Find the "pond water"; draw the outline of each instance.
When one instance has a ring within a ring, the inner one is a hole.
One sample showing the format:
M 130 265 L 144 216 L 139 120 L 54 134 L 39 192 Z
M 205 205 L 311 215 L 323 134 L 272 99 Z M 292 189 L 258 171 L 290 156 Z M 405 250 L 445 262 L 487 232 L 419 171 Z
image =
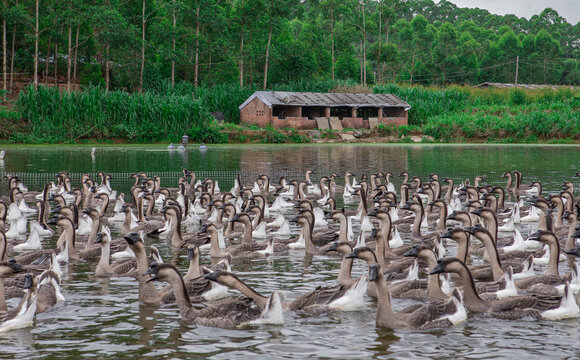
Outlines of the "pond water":
M 285 312 L 283 325 L 255 325 L 229 330 L 190 325 L 181 320 L 176 305 L 144 306 L 137 301 L 137 282 L 131 278 L 98 279 L 93 275 L 96 263 L 81 261 L 63 266 L 63 292 L 67 301 L 37 316 L 34 327 L 0 335 L 0 358 L 40 358 L 135 357 L 239 359 L 252 358 L 502 358 L 525 356 L 529 358 L 578 358 L 580 354 L 580 319 L 555 322 L 531 320 L 507 321 L 471 314 L 464 324 L 452 328 L 423 331 L 391 331 L 375 327 L 376 301 L 367 297 L 362 311 L 319 315 Z M 4 147 L 7 156 L 0 163 L 0 173 L 18 173 L 31 190 L 37 190 L 50 175 L 51 181 L 57 171 L 67 170 L 73 174 L 87 172 L 96 178 L 96 172 L 102 170 L 114 174 L 113 187 L 125 193 L 133 183 L 125 174 L 145 170 L 149 175 L 166 174 L 165 186 L 175 186 L 180 170 L 185 167 L 203 175 L 219 177 L 222 191 L 229 190 L 233 183 L 232 173 L 240 172 L 247 184 L 259 173 L 271 174 L 274 182 L 280 174 L 301 178 L 308 167 L 315 171 L 315 179 L 333 172 L 342 175 L 349 169 L 359 175 L 382 171 L 398 172 L 405 170 L 424 179 L 431 173 L 462 179 L 483 175 L 490 184 L 506 185 L 501 173 L 518 169 L 524 173 L 524 182 L 540 179 L 547 191 L 557 191 L 563 180 L 579 181 L 573 175 L 580 170 L 580 146 L 354 145 L 212 146 L 204 154 L 191 145 L 187 152 L 169 151 L 160 146 L 97 146 L 92 158 L 91 147 L 81 146 L 48 147 Z M 287 254 L 264 260 L 235 261 L 231 270 L 261 293 L 268 294 L 275 290 L 282 290 L 290 300 L 319 286 L 336 282 L 341 259 L 335 256 L 317 256 L 307 259 L 303 250 L 294 250 Z M 150 237 L 145 244 L 158 246 L 166 262 L 171 262 L 184 272 L 187 267 L 186 252 L 176 253 L 162 239 Z M 367 266 L 356 260 L 352 276 L 365 274 Z M 393 299 L 393 306 L 397 309 L 416 303 L 410 300 Z M 42 244 L 53 248 L 57 238 L 45 238 Z M 569 271 L 569 263 L 560 263 L 560 272 Z M 210 262 L 208 254 L 203 254 L 202 263 Z M 9 299 L 9 307 L 17 304 L 18 299 Z M 525 236 L 530 228 L 525 224 L 521 229 Z M 119 227 L 112 228 L 114 238 L 119 232 Z M 536 266 L 537 273 L 543 271 L 546 266 Z M 6 195 L 6 184 L 2 183 L 2 195 Z M 401 182 L 400 178 L 394 178 L 397 189 Z M 456 250 L 449 245 L 449 255 Z

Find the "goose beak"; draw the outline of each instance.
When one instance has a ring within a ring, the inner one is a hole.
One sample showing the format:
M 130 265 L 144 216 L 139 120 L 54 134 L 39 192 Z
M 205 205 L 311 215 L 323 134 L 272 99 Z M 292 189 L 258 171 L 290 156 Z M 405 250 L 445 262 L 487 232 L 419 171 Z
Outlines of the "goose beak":
M 189 247 L 188 250 L 188 254 L 187 258 L 188 262 L 192 262 L 190 261 L 194 258 L 195 252 L 195 248 L 193 247 Z
M 359 253 L 359 249 L 357 248 L 352 251 L 352 252 L 347 255 L 346 254 L 346 258 L 358 258 Z
M 97 243 L 102 243 L 103 237 L 103 232 L 102 234 L 101 232 L 97 234 L 95 239 L 94 242 Z
M 25 281 L 23 287 L 24 289 L 28 289 L 32 287 L 33 285 L 33 275 L 29 274 L 26 274 L 25 277 Z
M 439 260 L 438 263 L 429 274 L 432 275 L 443 273 L 445 272 L 445 265 L 442 260 Z
M 414 247 L 403 254 L 404 257 L 417 257 L 419 252 L 420 251 L 419 246 L 414 246 Z
M 378 233 L 378 229 L 373 227 L 370 235 L 370 239 L 372 239 L 376 237 Z
M 333 242 L 326 250 L 326 252 L 337 251 L 338 247 L 338 243 L 337 242 Z
M 217 282 L 218 278 L 221 273 L 221 270 L 217 270 L 207 274 L 203 275 L 205 279 L 206 279 Z
M 47 221 L 47 225 L 48 224 L 54 225 L 57 224 L 58 218 L 55 217 L 50 219 Z
M 369 276 L 368 280 L 371 281 L 375 281 L 378 277 L 379 279 L 379 268 L 378 264 L 374 264 L 370 266 L 369 267 Z
M 566 254 L 575 256 L 580 257 L 580 246 L 577 246 L 571 249 L 565 251 Z
M 453 212 L 444 218 L 446 219 L 444 220 L 455 220 L 456 213 L 454 212 Z
M 298 215 L 295 216 L 288 221 L 291 223 L 297 223 L 298 221 Z M 326 219 L 326 216 L 325 217 Z
M 453 230 L 454 229 L 450 228 L 448 229 L 440 235 L 440 238 L 444 238 L 451 239 L 453 236 Z
M 16 262 L 14 258 L 9 261 L 9 265 L 13 272 L 16 273 L 24 271 L 25 269 L 22 265 Z

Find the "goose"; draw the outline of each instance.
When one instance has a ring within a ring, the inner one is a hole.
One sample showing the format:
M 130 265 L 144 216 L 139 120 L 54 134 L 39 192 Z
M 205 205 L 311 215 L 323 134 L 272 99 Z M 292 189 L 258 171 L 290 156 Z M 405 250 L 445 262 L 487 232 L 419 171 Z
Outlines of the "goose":
M 38 211 L 38 217 L 37 221 L 38 225 L 42 228 L 38 228 L 39 234 L 41 236 L 50 236 L 54 235 L 54 230 L 49 227 L 46 223 L 45 214 L 46 211 L 44 202 L 42 201 L 37 201 L 36 204 Z M 32 223 L 31 221 L 31 226 L 33 226 Z
M 187 247 L 188 253 L 187 257 L 189 264 L 188 270 L 186 274 L 183 278 L 189 296 L 192 302 L 202 302 L 211 301 L 223 298 L 227 295 L 227 288 L 211 281 L 203 277 L 204 270 L 213 271 L 220 269 L 224 269 L 228 270 L 231 268 L 230 264 L 231 260 L 230 256 L 223 258 L 217 263 L 209 268 L 199 266 L 200 249 L 196 246 L 191 244 Z M 161 290 L 162 303 L 170 303 L 175 302 L 175 296 L 170 284 L 167 287 Z
M 302 295 L 290 302 L 282 302 L 283 309 L 294 311 L 300 310 L 317 312 L 331 310 L 352 311 L 361 309 L 363 304 L 363 296 L 366 291 L 366 280 L 364 277 L 359 279 L 350 287 L 338 285 L 332 286 L 320 286 L 308 293 Z M 218 270 L 204 276 L 205 277 L 220 284 L 237 290 L 246 296 L 250 298 L 262 309 L 266 308 L 269 298 L 260 294 L 232 273 L 224 270 Z
M 493 316 L 508 319 L 518 319 L 529 316 L 539 318 L 539 312 L 559 307 L 560 303 L 560 298 L 556 297 L 529 295 L 525 295 L 505 298 L 492 301 L 485 301 L 478 295 L 469 269 L 464 265 L 462 261 L 456 258 L 443 258 L 438 260 L 436 267 L 429 273 L 430 275 L 444 273 L 455 273 L 459 275 L 463 289 L 463 301 L 465 306 L 469 311 L 479 313 L 488 313 Z
M 116 263 L 112 265 L 110 263 L 110 245 L 111 237 L 109 228 L 106 226 L 102 226 L 102 232 L 98 233 L 94 243 L 101 244 L 101 256 L 99 261 L 95 270 L 95 276 L 100 277 L 113 277 L 128 276 L 133 277 L 138 276 L 136 268 L 136 259 L 131 259 Z
M 24 286 L 23 286 L 26 292 L 24 296 L 20 302 L 18 307 L 5 314 L 3 318 L 0 318 L 0 333 L 2 333 L 14 330 L 33 326 L 34 319 L 37 309 L 37 287 L 35 283 L 35 277 L 31 274 L 26 274 Z
M 226 328 L 234 328 L 244 324 L 262 320 L 271 319 L 274 312 L 279 313 L 276 323 L 280 323 L 281 313 L 281 299 L 279 293 L 274 292 L 270 298 L 265 310 L 252 306 L 255 303 L 250 299 L 231 298 L 222 300 L 203 309 L 199 310 L 193 307 L 185 286 L 183 279 L 176 268 L 173 265 L 152 263 L 148 270 L 142 274 L 152 276 L 146 280 L 146 284 L 152 281 L 162 281 L 169 282 L 174 290 L 176 299 L 182 319 L 189 323 L 206 326 Z
M 13 251 L 34 250 L 38 250 L 42 248 L 42 244 L 41 242 L 38 228 L 31 225 L 31 230 L 27 239 L 24 243 L 19 244 L 13 246 Z
M 424 212 L 422 204 L 418 202 L 414 201 L 408 201 L 401 209 L 414 211 L 415 217 L 411 231 L 411 235 L 410 237 L 412 241 L 423 241 L 431 239 L 438 236 L 440 234 L 437 232 L 432 232 L 425 235 L 421 234 L 422 221 L 424 216 Z M 403 226 L 407 224 L 399 224 L 399 229 Z
M 243 243 L 238 245 L 233 245 L 223 249 L 220 248 L 218 238 L 218 232 L 214 224 L 208 223 L 210 224 L 204 224 L 198 234 L 207 234 L 210 240 L 210 256 L 213 258 L 221 258 L 230 256 L 234 259 L 243 258 L 261 258 L 271 256 L 275 249 L 282 251 L 288 248 L 281 244 L 273 244 L 273 238 L 268 239 L 267 243 L 258 244 L 252 243 L 248 244 Z
M 509 256 L 502 258 L 498 252 L 492 236 L 488 230 L 479 225 L 466 228 L 464 230 L 468 233 L 474 236 L 484 244 L 485 250 L 490 263 L 491 264 L 485 264 L 473 266 L 470 270 L 472 271 L 472 275 L 478 279 L 486 279 L 492 277 L 494 281 L 500 281 L 504 274 L 505 269 L 510 265 L 516 273 L 523 269 L 523 262 L 531 255 L 528 253 L 523 251 L 524 257 L 511 257 Z M 507 255 L 517 253 L 515 252 L 508 252 Z
M 441 288 L 441 283 L 439 275 L 428 275 L 427 285 L 427 289 L 421 289 L 412 290 L 412 294 L 408 294 L 407 297 L 411 297 L 415 298 L 424 299 L 428 298 L 431 301 L 442 299 L 449 299 L 449 297 Z M 420 259 L 427 263 L 429 271 L 433 270 L 437 264 L 437 259 L 433 250 L 427 246 L 420 244 L 414 244 L 412 249 L 404 253 L 404 257 L 415 257 Z
M 527 289 L 539 284 L 552 285 L 559 285 L 564 284 L 566 280 L 569 280 L 569 276 L 561 276 L 558 269 L 558 265 L 560 252 L 560 246 L 558 240 L 553 232 L 544 230 L 540 230 L 530 235 L 528 238 L 532 240 L 538 241 L 549 246 L 550 250 L 550 257 L 545 275 L 540 275 L 532 276 L 516 281 L 516 287 L 519 289 Z
M 25 269 L 23 266 L 12 259 L 11 261 L 5 262 L 0 262 L 0 313 L 7 311 L 5 290 L 4 281 L 5 278 L 17 273 L 23 272 Z
M 138 290 L 139 294 L 138 295 L 139 301 L 147 305 L 159 306 L 161 303 L 161 296 L 156 287 L 141 275 L 149 270 L 149 265 L 145 250 L 145 246 L 142 240 L 139 236 L 139 234 L 133 232 L 123 237 L 135 254 L 138 274 L 137 278 L 139 285 Z
M 36 314 L 41 313 L 53 307 L 57 303 L 65 300 L 64 296 L 62 295 L 60 286 L 61 282 L 60 276 L 56 272 L 51 269 L 47 269 L 39 276 L 35 278 L 38 287 L 37 294 L 38 296 Z
M 201 237 L 194 233 L 182 234 L 181 227 L 182 224 L 180 212 L 181 213 L 179 206 L 174 205 L 170 205 L 164 207 L 160 212 L 165 215 L 169 222 L 170 235 L 167 236 L 167 240 L 171 241 L 171 245 L 176 248 L 180 248 L 184 243 L 193 243 L 199 246 L 205 243 L 206 241 L 205 237 Z
M 458 293 L 455 293 L 451 300 L 447 300 L 431 302 L 426 305 L 416 305 L 402 310 L 397 313 L 393 312 L 391 306 L 389 290 L 386 282 L 382 276 L 382 270 L 379 264 L 373 264 L 369 266 L 369 281 L 375 284 L 377 291 L 377 305 L 376 326 L 392 329 L 423 329 L 445 327 L 450 327 L 465 321 L 467 315 L 461 303 Z
M 290 220 L 289 219 L 290 223 L 295 223 L 301 227 L 302 236 L 304 240 L 305 250 L 307 254 L 322 255 L 326 254 L 326 249 L 331 246 L 328 244 L 322 247 L 316 247 L 313 242 L 312 237 L 312 228 L 311 223 L 307 216 L 302 214 L 298 214 Z M 339 235 L 338 241 L 343 241 Z

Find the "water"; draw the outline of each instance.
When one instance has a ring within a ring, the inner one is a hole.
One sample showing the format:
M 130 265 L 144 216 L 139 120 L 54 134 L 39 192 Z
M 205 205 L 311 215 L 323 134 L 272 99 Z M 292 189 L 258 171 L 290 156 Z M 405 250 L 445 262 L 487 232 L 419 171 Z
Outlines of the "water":
M 0 358 L 32 358 L 138 357 L 240 359 L 253 358 L 500 358 L 525 356 L 529 358 L 578 358 L 580 354 L 580 319 L 555 322 L 526 320 L 508 321 L 470 314 L 468 322 L 452 328 L 423 331 L 391 331 L 375 327 L 376 302 L 366 297 L 363 311 L 320 315 L 286 312 L 284 325 L 258 325 L 228 330 L 189 325 L 180 320 L 177 305 L 165 305 L 158 308 L 140 305 L 137 300 L 137 282 L 130 278 L 98 279 L 93 274 L 95 263 L 81 261 L 64 267 L 63 293 L 67 301 L 36 317 L 35 327 L 0 335 Z M 93 160 L 90 147 L 7 147 L 5 160 L 0 163 L 0 173 L 18 172 L 30 175 L 21 177 L 32 191 L 41 186 L 29 172 L 53 174 L 61 170 L 77 173 L 88 172 L 95 176 L 98 170 L 121 174 L 144 171 L 153 175 L 162 172 L 178 173 L 185 167 L 191 170 L 210 170 L 221 177 L 240 170 L 248 183 L 256 173 L 302 175 L 307 167 L 315 170 L 315 179 L 334 171 L 342 176 L 348 168 L 358 175 L 390 170 L 396 175 L 404 170 L 424 178 L 430 173 L 462 179 L 480 174 L 493 185 L 506 185 L 501 173 L 517 169 L 524 173 L 524 182 L 540 179 L 548 191 L 556 191 L 563 180 L 579 181 L 573 176 L 580 168 L 580 148 L 556 146 L 451 146 L 310 145 L 306 146 L 210 146 L 205 154 L 194 148 L 186 152 L 169 152 L 162 147 L 98 146 Z M 264 295 L 278 289 L 284 291 L 288 300 L 322 285 L 335 281 L 340 263 L 339 257 L 322 256 L 306 259 L 302 250 L 293 250 L 289 254 L 271 259 L 234 262 L 233 271 Z M 184 272 L 187 266 L 186 253 L 176 254 L 162 241 L 149 237 L 145 243 L 158 245 L 166 262 L 171 262 Z M 132 180 L 118 178 L 113 187 L 125 192 L 132 184 Z M 356 261 L 352 276 L 366 273 L 366 265 Z M 416 302 L 410 300 L 393 300 L 396 310 Z M 232 186 L 234 180 L 223 178 L 222 192 Z M 54 246 L 55 238 L 45 240 L 47 246 Z M 568 265 L 561 263 L 560 272 L 568 271 Z M 203 255 L 201 263 L 209 263 L 208 255 Z M 10 299 L 9 306 L 15 305 L 18 299 Z M 172 186 L 177 182 L 165 182 L 164 186 Z M 114 238 L 118 229 L 112 228 Z M 400 179 L 394 178 L 398 188 Z

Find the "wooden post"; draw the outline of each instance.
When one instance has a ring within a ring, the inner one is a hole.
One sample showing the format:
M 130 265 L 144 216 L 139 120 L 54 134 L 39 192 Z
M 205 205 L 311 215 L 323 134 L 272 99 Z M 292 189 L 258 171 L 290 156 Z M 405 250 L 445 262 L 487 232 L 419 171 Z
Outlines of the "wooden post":
M 352 112 L 351 116 L 352 118 L 356 118 L 357 116 L 357 110 L 356 108 L 352 108 Z
M 327 119 L 330 118 L 331 111 L 330 107 L 325 107 L 325 116 Z
M 377 115 L 380 121 L 381 118 L 383 118 L 383 108 L 381 107 L 378 108 L 378 113 Z

